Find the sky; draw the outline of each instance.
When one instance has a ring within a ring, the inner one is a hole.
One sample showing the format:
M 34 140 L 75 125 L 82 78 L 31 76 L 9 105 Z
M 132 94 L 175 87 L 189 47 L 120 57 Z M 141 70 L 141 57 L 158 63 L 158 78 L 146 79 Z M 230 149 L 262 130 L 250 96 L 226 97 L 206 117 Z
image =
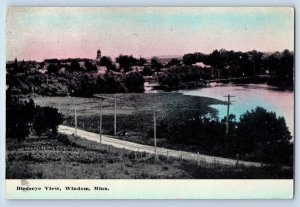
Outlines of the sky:
M 84 7 L 78 8 L 74 7 L 70 8 L 64 7 L 51 8 L 43 7 L 12 7 L 7 9 L 6 20 L 6 60 L 18 59 L 42 61 L 47 58 L 96 58 L 96 50 L 101 49 L 103 55 L 115 58 L 120 54 L 147 57 L 166 55 L 181 55 L 196 52 L 210 53 L 215 49 L 222 49 L 247 52 L 254 49 L 267 52 L 281 51 L 285 49 L 294 50 L 294 10 L 290 7 L 243 7 L 217 7 L 213 8 L 207 7 L 184 7 L 178 8 L 148 7 L 132 8 L 128 7 L 108 8 L 98 7 L 94 8 Z

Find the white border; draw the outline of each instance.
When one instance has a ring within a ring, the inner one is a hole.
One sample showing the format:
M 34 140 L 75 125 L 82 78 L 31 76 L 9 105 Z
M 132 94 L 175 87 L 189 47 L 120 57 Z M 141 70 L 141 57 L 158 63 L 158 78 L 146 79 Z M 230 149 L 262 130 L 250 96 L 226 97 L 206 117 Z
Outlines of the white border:
M 165 1 L 153 0 L 152 1 L 148 0 L 141 1 L 135 0 L 112 0 L 108 1 L 102 0 L 87 0 L 83 1 L 75 0 L 54 0 L 42 3 L 40 0 L 27 0 L 26 2 L 21 0 L 2 0 L 0 3 L 1 13 L 0 22 L 1 26 L 0 41 L 0 53 L 1 63 L 0 78 L 1 88 L 0 92 L 1 96 L 0 103 L 0 115 L 1 113 L 0 121 L 1 147 L 1 152 L 0 171 L 1 181 L 4 181 L 5 170 L 4 165 L 4 157 L 5 153 L 4 149 L 5 143 L 5 116 L 5 48 L 5 12 L 6 6 L 294 6 L 295 10 L 296 34 L 298 34 L 297 22 L 299 22 L 299 17 L 297 9 L 300 8 L 300 3 L 295 0 L 272 0 L 274 1 L 260 0 L 245 1 L 235 0 L 209 0 L 200 1 L 192 0 L 179 0 L 175 1 L 169 0 Z M 81 206 L 85 205 L 94 206 L 104 205 L 109 206 L 138 206 L 142 205 L 149 206 L 163 206 L 167 205 L 178 206 L 197 206 L 201 205 L 206 206 L 231 206 L 235 204 L 237 205 L 252 206 L 300 206 L 300 200 L 299 202 L 297 191 L 299 184 L 297 180 L 300 171 L 298 165 L 296 165 L 295 174 L 296 179 L 295 199 L 291 201 L 287 200 L 283 201 L 274 200 L 266 201 L 222 201 L 222 203 L 219 201 L 190 201 L 186 200 L 178 202 L 179 201 L 168 201 L 158 202 L 153 200 L 151 201 L 100 201 L 87 201 L 88 200 L 80 201 L 58 201 L 54 200 L 45 202 L 46 201 L 8 201 L 4 199 L 5 191 L 4 186 L 5 182 L 1 182 L 0 187 L 0 206 L 21 206 L 25 207 L 34 206 L 41 206 L 45 207 L 52 206 Z M 298 123 L 299 117 L 297 113 L 297 108 L 299 92 L 299 84 L 296 83 L 296 99 L 296 123 Z M 299 43 L 295 40 L 296 67 L 297 69 L 297 62 L 300 60 L 297 52 L 299 48 Z M 297 141 L 299 128 L 296 128 L 295 138 L 296 142 L 296 148 L 299 149 L 299 145 Z M 298 151 L 300 150 L 296 150 L 296 160 L 299 160 Z M 296 80 L 299 80 L 299 74 L 296 70 Z

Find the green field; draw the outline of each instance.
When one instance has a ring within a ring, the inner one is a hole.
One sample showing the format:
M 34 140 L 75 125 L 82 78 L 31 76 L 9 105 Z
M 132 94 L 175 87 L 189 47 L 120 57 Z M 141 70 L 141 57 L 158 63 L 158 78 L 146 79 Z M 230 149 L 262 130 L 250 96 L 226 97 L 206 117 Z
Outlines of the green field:
M 56 136 L 46 136 L 39 138 L 35 136 L 31 135 L 21 145 L 13 140 L 7 139 L 6 179 L 191 179 L 239 179 L 243 178 L 252 179 L 265 178 L 269 179 L 284 178 L 293 178 L 292 170 L 286 170 L 273 167 L 228 167 L 217 163 L 211 164 L 203 162 L 197 163 L 184 160 L 179 160 L 172 157 L 168 158 L 161 156 L 155 160 L 153 155 L 145 153 L 138 153 L 105 145 L 101 145 L 91 141 L 71 136 L 60 135 Z
M 153 109 L 157 110 L 156 114 L 157 120 L 157 126 L 158 142 L 159 146 L 175 149 L 180 149 L 190 151 L 197 151 L 194 146 L 180 145 L 174 145 L 174 143 L 169 143 L 164 137 L 160 137 L 160 133 L 164 130 L 164 126 L 176 124 L 176 122 L 184 122 L 190 119 L 208 114 L 216 115 L 216 110 L 208 106 L 211 104 L 224 104 L 224 102 L 215 99 L 204 97 L 187 96 L 179 93 L 154 93 L 150 94 L 101 94 L 104 96 L 117 99 L 117 126 L 118 138 L 143 144 L 153 145 Z M 102 128 L 104 134 L 113 135 L 114 107 L 114 99 L 67 97 L 36 97 L 34 100 L 38 106 L 51 106 L 56 108 L 60 108 L 60 112 L 64 115 L 65 119 L 64 124 L 74 126 L 74 110 L 76 107 L 77 113 L 78 127 L 93 132 L 99 132 L 99 123 L 100 105 L 103 105 L 103 121 Z M 124 136 L 126 132 L 132 132 L 133 136 Z

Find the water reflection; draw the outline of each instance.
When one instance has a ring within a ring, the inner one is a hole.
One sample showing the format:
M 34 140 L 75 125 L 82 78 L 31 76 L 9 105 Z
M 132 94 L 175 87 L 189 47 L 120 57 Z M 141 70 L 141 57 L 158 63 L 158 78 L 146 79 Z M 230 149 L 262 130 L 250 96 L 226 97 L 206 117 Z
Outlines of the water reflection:
M 240 115 L 244 113 L 248 110 L 255 109 L 258 105 L 270 111 L 274 111 L 279 116 L 283 116 L 285 119 L 288 127 L 293 136 L 294 126 L 294 93 L 290 91 L 278 91 L 275 87 L 271 87 L 265 84 L 257 84 L 235 85 L 215 85 L 215 87 L 204 88 L 185 91 L 179 91 L 186 95 L 201 96 L 214 98 L 225 101 L 227 100 L 224 96 L 229 94 L 235 96 L 233 99 L 235 101 L 230 107 L 230 113 L 235 114 L 238 120 Z M 212 105 L 210 106 L 218 110 L 218 114 L 221 119 L 227 114 L 227 105 Z

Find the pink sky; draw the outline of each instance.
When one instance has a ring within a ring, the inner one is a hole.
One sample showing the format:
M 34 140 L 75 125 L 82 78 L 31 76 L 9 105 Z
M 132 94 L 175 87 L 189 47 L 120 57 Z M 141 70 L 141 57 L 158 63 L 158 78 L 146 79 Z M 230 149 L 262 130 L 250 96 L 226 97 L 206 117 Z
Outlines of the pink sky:
M 294 12 L 292 8 L 272 8 L 267 8 L 10 8 L 7 12 L 7 52 L 7 61 L 15 58 L 29 60 L 42 60 L 46 58 L 73 58 L 77 57 L 95 58 L 97 49 L 101 49 L 103 55 L 115 57 L 121 54 L 132 54 L 136 57 L 140 56 L 149 57 L 159 55 L 181 55 L 191 52 L 200 52 L 209 53 L 213 50 L 224 48 L 228 50 L 247 51 L 255 49 L 261 51 L 281 51 L 285 49 L 294 50 Z

